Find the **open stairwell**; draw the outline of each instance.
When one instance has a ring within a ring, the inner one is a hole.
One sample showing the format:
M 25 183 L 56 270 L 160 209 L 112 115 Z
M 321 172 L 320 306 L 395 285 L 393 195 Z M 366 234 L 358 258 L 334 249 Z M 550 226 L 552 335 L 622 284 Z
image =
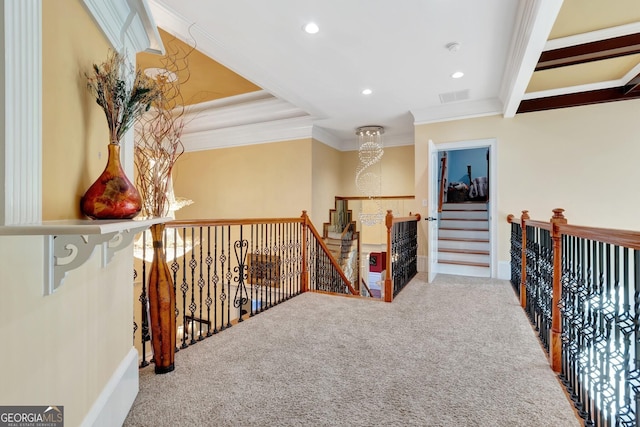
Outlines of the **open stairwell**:
M 324 238 L 326 244 L 328 248 L 338 262 L 346 277 L 357 287 L 358 283 L 358 240 L 343 240 L 342 234 L 340 233 L 329 232 L 327 237 Z
M 490 252 L 489 229 L 489 219 L 486 202 L 467 202 L 463 203 L 445 203 L 439 218 L 438 237 L 438 273 L 482 277 L 490 277 Z

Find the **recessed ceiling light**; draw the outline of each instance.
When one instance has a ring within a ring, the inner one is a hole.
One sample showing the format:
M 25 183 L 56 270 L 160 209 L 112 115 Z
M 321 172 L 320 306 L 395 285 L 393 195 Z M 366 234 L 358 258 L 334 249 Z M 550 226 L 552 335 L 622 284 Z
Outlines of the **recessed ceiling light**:
M 309 22 L 303 27 L 304 31 L 308 33 L 309 34 L 316 34 L 319 30 L 319 28 L 317 24 L 313 22 Z
M 451 74 L 451 78 L 458 79 L 464 76 L 464 73 L 460 71 L 458 71 Z
M 368 88 L 367 88 L 363 90 L 362 89 L 362 94 L 364 95 L 368 95 L 372 94 L 372 90 Z

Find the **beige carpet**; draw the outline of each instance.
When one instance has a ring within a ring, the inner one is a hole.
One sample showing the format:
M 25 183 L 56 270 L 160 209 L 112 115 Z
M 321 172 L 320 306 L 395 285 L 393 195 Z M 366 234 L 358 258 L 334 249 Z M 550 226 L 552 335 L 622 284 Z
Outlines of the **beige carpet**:
M 576 417 L 507 281 L 441 275 L 430 285 L 420 276 L 410 283 L 391 304 L 375 301 L 310 293 L 299 296 L 177 354 L 175 372 L 156 376 L 151 366 L 140 371 L 140 392 L 124 426 L 528 426 L 545 427 L 578 426 L 582 424 Z

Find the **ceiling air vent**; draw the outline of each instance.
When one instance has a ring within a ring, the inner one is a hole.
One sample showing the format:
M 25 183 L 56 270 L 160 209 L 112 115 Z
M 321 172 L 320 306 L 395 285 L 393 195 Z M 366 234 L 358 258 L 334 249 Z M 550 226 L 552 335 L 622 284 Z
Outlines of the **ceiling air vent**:
M 443 93 L 439 95 L 442 104 L 460 101 L 469 99 L 469 89 L 458 91 L 453 92 Z

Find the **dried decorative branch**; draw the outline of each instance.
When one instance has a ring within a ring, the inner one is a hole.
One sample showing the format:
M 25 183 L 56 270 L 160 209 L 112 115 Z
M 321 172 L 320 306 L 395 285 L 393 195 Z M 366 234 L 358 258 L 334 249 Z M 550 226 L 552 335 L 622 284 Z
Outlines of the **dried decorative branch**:
M 195 46 L 185 49 L 175 43 L 165 43 L 166 54 L 162 60 L 162 68 L 156 79 L 160 95 L 149 111 L 140 117 L 136 127 L 135 150 L 135 162 L 137 170 L 137 184 L 143 200 L 142 215 L 159 217 L 168 215 L 170 207 L 177 201 L 167 199 L 173 194 L 171 186 L 171 174 L 176 161 L 185 150 L 181 140 L 187 111 L 180 86 L 189 80 L 188 56 L 195 50 Z
M 110 133 L 110 143 L 118 144 L 123 136 L 141 114 L 149 110 L 152 103 L 158 98 L 159 90 L 157 83 L 139 71 L 134 73 L 134 67 L 126 61 L 125 56 L 114 50 L 110 50 L 106 61 L 100 65 L 93 64 L 93 74 L 85 74 L 88 88 L 105 113 Z M 132 84 L 130 78 L 131 74 L 135 75 Z

